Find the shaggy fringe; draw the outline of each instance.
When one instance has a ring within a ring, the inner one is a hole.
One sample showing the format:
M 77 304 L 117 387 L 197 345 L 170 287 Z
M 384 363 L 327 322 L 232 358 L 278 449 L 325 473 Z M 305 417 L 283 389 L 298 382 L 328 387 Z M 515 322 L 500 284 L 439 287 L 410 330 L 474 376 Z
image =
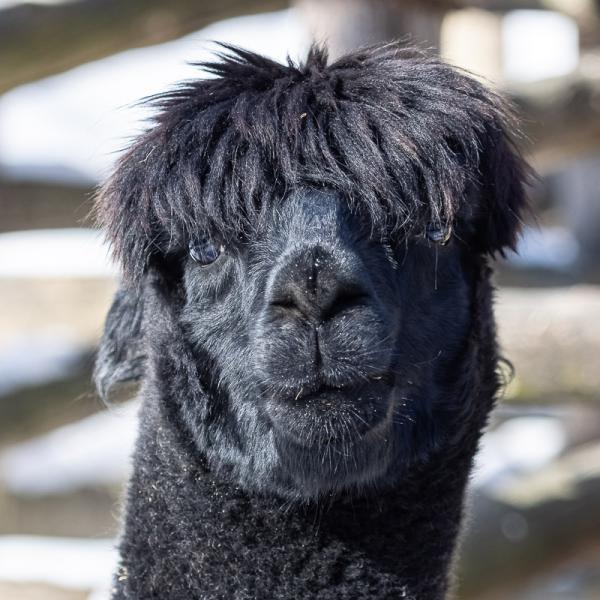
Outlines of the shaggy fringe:
M 360 50 L 328 65 L 327 50 L 313 45 L 304 64 L 281 64 L 242 49 L 224 44 L 217 61 L 197 65 L 215 77 L 189 82 L 149 100 L 158 111 L 152 126 L 121 159 L 114 174 L 97 195 L 97 219 L 107 232 L 116 256 L 130 280 L 139 279 L 152 257 L 179 251 L 197 234 L 217 235 L 226 240 L 246 236 L 259 227 L 264 210 L 285 198 L 288 189 L 303 185 L 325 187 L 342 192 L 354 210 L 365 215 L 381 235 L 408 235 L 422 230 L 426 223 L 455 224 L 458 219 L 477 219 L 471 243 L 476 251 L 493 253 L 514 245 L 519 216 L 524 204 L 523 184 L 527 170 L 504 130 L 514 127 L 514 120 L 501 98 L 467 75 L 420 50 L 391 43 Z M 467 189 L 481 189 L 482 205 L 467 206 Z

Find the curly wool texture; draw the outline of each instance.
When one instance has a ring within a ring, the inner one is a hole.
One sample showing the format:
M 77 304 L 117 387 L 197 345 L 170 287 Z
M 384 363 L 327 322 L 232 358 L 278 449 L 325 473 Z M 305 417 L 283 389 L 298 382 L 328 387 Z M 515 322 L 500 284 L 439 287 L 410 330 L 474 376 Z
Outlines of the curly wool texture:
M 204 67 L 215 74 L 152 100 L 161 109 L 152 128 L 134 144 L 98 197 L 98 212 L 126 277 L 109 314 L 95 373 L 98 390 L 106 395 L 115 382 L 142 379 L 142 411 L 113 597 L 120 600 L 181 599 L 443 600 L 451 586 L 451 566 L 460 528 L 464 493 L 478 442 L 500 387 L 488 256 L 514 245 L 526 204 L 524 190 L 529 170 L 509 141 L 511 122 L 500 98 L 463 73 L 423 53 L 391 44 L 356 52 L 328 66 L 325 50 L 314 48 L 303 66 L 284 65 L 236 48 Z M 205 236 L 222 254 L 210 265 L 198 264 L 187 250 L 189 241 Z M 448 244 L 437 244 L 423 233 L 436 224 L 448 226 Z
M 455 435 L 445 445 L 413 469 L 394 490 L 375 487 L 360 494 L 344 494 L 297 505 L 274 495 L 251 493 L 229 480 L 226 473 L 215 473 L 189 437 L 178 408 L 181 396 L 190 396 L 208 406 L 211 400 L 197 379 L 188 376 L 196 367 L 163 293 L 152 296 L 162 323 L 152 335 L 153 357 L 140 416 L 140 433 L 136 448 L 134 473 L 129 485 L 124 536 L 120 544 L 121 561 L 113 592 L 113 600 L 260 600 L 271 598 L 282 600 L 445 600 L 453 582 L 449 575 L 462 515 L 464 491 L 480 435 L 499 388 L 494 322 L 491 307 L 490 271 L 483 265 L 474 292 L 473 327 L 457 374 L 457 382 L 445 401 L 457 407 Z
M 135 281 L 144 272 L 152 256 L 175 252 L 200 230 L 228 237 L 244 235 L 254 228 L 265 208 L 286 196 L 286 191 L 302 184 L 327 187 L 343 193 L 354 210 L 365 214 L 382 236 L 408 233 L 423 228 L 427 222 L 453 224 L 461 214 L 475 218 L 473 246 L 490 254 L 514 245 L 518 211 L 524 200 L 521 184 L 526 168 L 510 144 L 504 126 L 514 123 L 500 98 L 471 77 L 431 56 L 395 43 L 358 51 L 327 66 L 327 50 L 314 46 L 303 65 L 283 64 L 229 45 L 220 62 L 200 64 L 217 78 L 196 80 L 150 100 L 160 111 L 153 126 L 127 153 L 99 196 L 98 213 L 126 274 Z M 486 206 L 465 205 L 465 193 L 472 186 L 483 188 Z M 111 201 L 126 190 L 120 203 Z

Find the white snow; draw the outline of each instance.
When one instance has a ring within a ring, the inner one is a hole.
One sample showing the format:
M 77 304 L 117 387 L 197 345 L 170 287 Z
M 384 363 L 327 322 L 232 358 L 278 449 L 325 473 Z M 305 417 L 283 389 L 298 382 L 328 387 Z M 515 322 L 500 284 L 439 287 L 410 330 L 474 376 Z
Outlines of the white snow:
M 113 277 L 117 271 L 109 256 L 109 252 L 101 233 L 91 229 L 74 228 L 70 229 L 60 229 L 21 231 L 0 234 L 0 278 L 93 277 Z
M 72 372 L 74 366 L 87 349 L 77 342 L 71 333 L 62 328 L 58 328 L 52 331 L 34 335 L 24 335 L 14 339 L 10 343 L 0 347 L 0 397 L 5 395 L 11 391 L 26 386 L 32 386 L 66 377 Z
M 177 82 L 201 76 L 201 71 L 190 63 L 214 58 L 214 51 L 218 49 L 213 40 L 237 45 L 262 53 L 278 60 L 285 60 L 288 52 L 293 59 L 301 58 L 310 42 L 309 34 L 294 10 L 288 10 L 237 18 L 222 21 L 175 41 L 149 47 L 130 50 L 80 66 L 67 72 L 16 88 L 0 97 L 0 172 L 15 178 L 68 181 L 90 183 L 98 182 L 107 174 L 119 153 L 135 134 L 143 130 L 145 121 L 150 113 L 147 107 L 134 106 L 140 99 L 172 88 Z
M 45 583 L 61 587 L 88 590 L 94 589 L 101 590 L 108 588 L 117 563 L 116 541 L 109 539 L 58 538 L 29 536 L 0 536 L 0 581 Z
M 554 11 L 542 10 L 515 10 L 508 13 L 502 21 L 502 59 L 505 76 L 508 81 L 519 83 L 533 82 L 551 78 L 557 78 L 571 74 L 577 69 L 579 62 L 579 33 L 577 24 L 572 18 Z
M 74 423 L 56 429 L 49 433 L 34 439 L 8 448 L 0 454 L 0 482 L 10 493 L 25 495 L 40 495 L 63 494 L 89 486 L 118 484 L 126 480 L 130 471 L 131 459 L 137 428 L 137 403 L 132 401 L 124 405 L 111 408 Z
M 201 75 L 199 68 L 189 64 L 213 58 L 216 47 L 213 41 L 227 42 L 259 52 L 281 61 L 289 54 L 295 59 L 303 57 L 310 42 L 309 30 L 297 10 L 287 10 L 241 17 L 221 21 L 175 41 L 149 47 L 132 49 L 14 89 L 0 97 L 0 172 L 12 178 L 69 181 L 89 184 L 102 180 L 110 170 L 117 156 L 136 134 L 143 130 L 150 110 L 136 103 L 143 98 L 171 88 L 178 82 Z M 577 24 L 567 16 L 548 10 L 516 10 L 508 13 L 502 22 L 502 60 L 508 81 L 525 82 L 566 75 L 575 71 L 579 62 L 579 45 Z
M 74 2 L 78 0 L 0 0 L 0 10 L 24 4 L 45 5 L 51 5 L 64 4 Z
M 556 458 L 565 448 L 567 441 L 566 431 L 559 418 L 548 416 L 531 416 L 526 416 L 511 418 L 483 437 L 481 447 L 476 459 L 473 480 L 476 487 L 489 487 L 494 488 L 517 477 L 533 472 Z
M 508 260 L 513 266 L 525 268 L 541 268 L 567 271 L 572 268 L 578 258 L 580 250 L 578 242 L 573 233 L 564 227 L 526 227 L 519 241 L 517 253 L 509 253 Z

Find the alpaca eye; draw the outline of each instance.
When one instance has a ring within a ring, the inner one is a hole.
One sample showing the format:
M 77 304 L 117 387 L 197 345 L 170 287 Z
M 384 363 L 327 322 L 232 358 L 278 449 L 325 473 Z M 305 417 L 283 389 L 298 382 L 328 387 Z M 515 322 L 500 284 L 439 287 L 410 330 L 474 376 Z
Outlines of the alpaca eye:
M 437 224 L 429 223 L 426 229 L 426 235 L 429 240 L 437 244 L 446 245 L 449 241 L 452 235 L 452 229 L 450 225 L 441 225 Z
M 189 248 L 190 257 L 201 266 L 208 266 L 217 260 L 225 248 L 221 245 L 217 245 L 206 238 L 202 238 L 190 243 Z

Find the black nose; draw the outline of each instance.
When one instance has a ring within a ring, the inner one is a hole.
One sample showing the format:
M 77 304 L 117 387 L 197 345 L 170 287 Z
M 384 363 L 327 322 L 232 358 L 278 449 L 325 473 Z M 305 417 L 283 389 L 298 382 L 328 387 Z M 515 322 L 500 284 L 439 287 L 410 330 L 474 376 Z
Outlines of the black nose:
M 344 256 L 337 257 L 317 245 L 301 249 L 287 256 L 278 270 L 269 291 L 269 309 L 284 317 L 292 318 L 301 316 L 317 323 L 325 322 L 344 312 L 366 304 L 369 297 L 364 276 L 360 271 L 360 267 L 352 257 Z

